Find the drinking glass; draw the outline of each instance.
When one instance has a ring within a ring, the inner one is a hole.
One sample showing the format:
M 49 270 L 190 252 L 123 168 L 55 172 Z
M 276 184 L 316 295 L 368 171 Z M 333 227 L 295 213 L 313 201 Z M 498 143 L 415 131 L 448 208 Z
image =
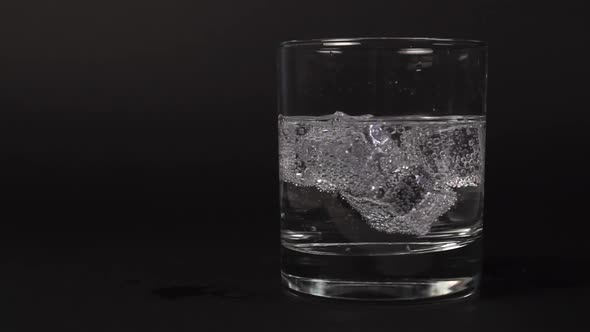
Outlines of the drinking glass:
M 368 300 L 436 300 L 462 298 L 476 293 L 481 267 L 481 244 L 483 224 L 484 172 L 486 111 L 487 47 L 484 42 L 471 40 L 421 38 L 356 38 L 289 41 L 280 44 L 278 55 L 279 89 L 279 111 L 278 120 L 282 254 L 281 255 L 282 282 L 293 291 L 323 297 Z

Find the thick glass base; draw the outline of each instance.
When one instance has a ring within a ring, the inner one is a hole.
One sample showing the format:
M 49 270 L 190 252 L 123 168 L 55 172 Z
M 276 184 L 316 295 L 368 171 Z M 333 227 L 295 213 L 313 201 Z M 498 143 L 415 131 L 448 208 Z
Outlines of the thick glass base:
M 441 300 L 461 298 L 471 295 L 476 291 L 481 271 L 481 235 L 463 239 L 441 242 L 421 240 L 416 242 L 394 243 L 313 243 L 307 246 L 291 246 L 284 243 L 282 254 L 282 280 L 287 287 L 297 292 L 317 296 L 342 299 L 373 300 L 396 300 L 401 301 L 412 300 Z
M 282 277 L 283 284 L 292 290 L 304 294 L 337 299 L 376 301 L 436 301 L 461 299 L 472 296 L 477 291 L 478 277 L 440 280 L 436 279 L 415 281 L 409 280 L 390 282 L 366 282 L 316 279 L 293 276 L 283 272 Z

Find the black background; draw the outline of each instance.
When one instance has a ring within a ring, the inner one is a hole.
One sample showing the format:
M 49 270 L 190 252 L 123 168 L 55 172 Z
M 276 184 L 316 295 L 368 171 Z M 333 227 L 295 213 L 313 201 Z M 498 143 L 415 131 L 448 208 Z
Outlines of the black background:
M 29 330 L 27 323 L 78 331 L 152 331 L 192 331 L 212 323 L 218 331 L 251 325 L 287 329 L 333 326 L 342 330 L 391 324 L 393 317 L 408 328 L 425 315 L 432 318 L 429 324 L 465 314 L 472 318 L 462 328 L 482 327 L 526 327 L 535 312 L 552 313 L 551 322 L 534 321 L 542 327 L 577 322 L 588 287 L 584 272 L 590 246 L 586 236 L 588 124 L 586 97 L 588 89 L 588 22 L 584 1 L 377 1 L 280 1 L 276 0 L 224 1 L 147 0 L 67 1 L 22 0 L 0 4 L 0 174 L 3 301 L 15 314 L 8 314 L 6 331 Z M 275 50 L 280 40 L 358 36 L 413 36 L 473 38 L 489 42 L 488 133 L 486 175 L 486 276 L 480 302 L 465 306 L 415 309 L 319 302 L 297 299 L 281 293 L 278 284 L 278 217 Z M 351 312 L 366 320 L 358 325 L 349 321 Z M 515 305 L 527 309 L 523 315 L 516 314 Z M 285 327 L 277 319 L 291 320 Z

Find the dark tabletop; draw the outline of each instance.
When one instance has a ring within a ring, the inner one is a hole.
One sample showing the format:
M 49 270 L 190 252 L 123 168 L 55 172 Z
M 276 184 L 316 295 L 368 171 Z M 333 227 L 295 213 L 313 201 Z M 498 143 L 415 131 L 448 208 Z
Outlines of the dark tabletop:
M 231 206 L 220 200 L 210 200 L 207 206 L 193 205 L 179 198 L 174 201 L 86 201 L 82 199 L 58 201 L 14 202 L 9 207 L 14 223 L 2 231 L 2 297 L 5 310 L 0 325 L 1 331 L 36 331 L 46 329 L 65 331 L 230 331 L 249 329 L 276 331 L 364 331 L 401 329 L 407 331 L 434 329 L 461 331 L 517 331 L 542 329 L 573 331 L 588 331 L 588 325 L 584 316 L 590 291 L 590 283 L 584 270 L 587 259 L 550 255 L 548 250 L 539 250 L 538 256 L 523 254 L 525 250 L 517 250 L 511 255 L 494 249 L 494 226 L 490 232 L 485 261 L 483 285 L 479 296 L 472 300 L 422 305 L 403 305 L 325 300 L 296 295 L 285 290 L 280 286 L 278 228 L 272 217 L 275 210 L 265 211 L 264 205 L 252 205 L 254 199 L 244 199 Z M 262 229 L 260 219 L 268 222 L 269 227 Z

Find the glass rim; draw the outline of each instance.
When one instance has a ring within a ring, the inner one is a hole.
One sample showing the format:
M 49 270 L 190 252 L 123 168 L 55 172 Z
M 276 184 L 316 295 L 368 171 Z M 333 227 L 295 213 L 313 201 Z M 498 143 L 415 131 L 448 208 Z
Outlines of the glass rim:
M 353 38 L 329 38 L 307 39 L 298 39 L 284 41 L 279 44 L 279 48 L 285 48 L 305 46 L 328 47 L 349 47 L 370 49 L 377 46 L 395 48 L 403 48 L 426 47 L 437 49 L 456 48 L 472 49 L 481 48 L 487 48 L 487 42 L 481 40 L 457 38 L 442 38 L 420 37 L 357 37 Z

